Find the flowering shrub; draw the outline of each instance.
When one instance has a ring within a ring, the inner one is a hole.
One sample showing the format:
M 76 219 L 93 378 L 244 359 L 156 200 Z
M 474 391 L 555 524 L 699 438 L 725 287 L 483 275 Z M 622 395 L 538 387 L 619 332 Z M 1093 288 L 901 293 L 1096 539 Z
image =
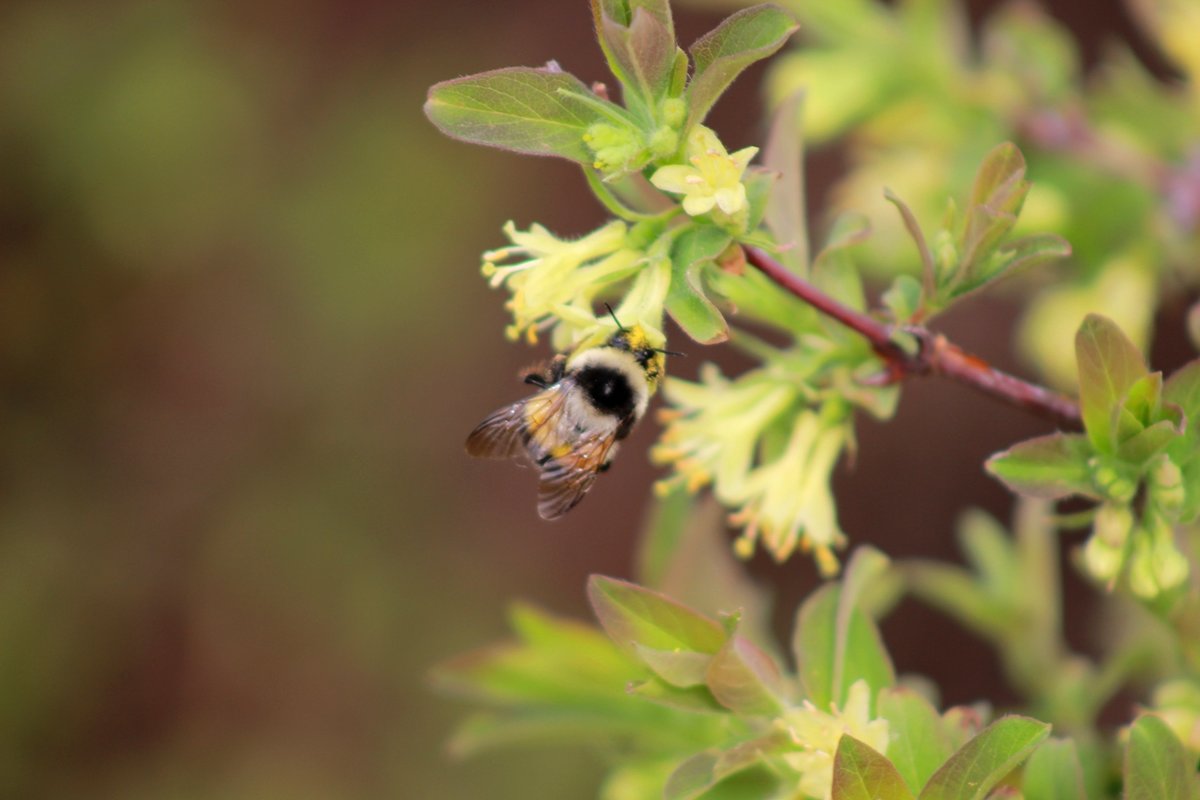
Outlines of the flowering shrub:
M 783 48 L 797 27 L 790 13 L 769 4 L 742 9 L 684 51 L 677 46 L 667 0 L 591 0 L 597 36 L 620 89 L 621 103 L 556 66 L 503 69 L 437 84 L 425 110 L 441 131 L 467 141 L 574 161 L 613 219 L 578 240 L 563 240 L 539 225 L 503 228 L 511 244 L 483 254 L 490 286 L 508 291 L 509 338 L 549 344 L 572 359 L 609 341 L 618 327 L 637 326 L 662 350 L 671 326 L 700 345 L 737 345 L 757 363 L 734 377 L 707 363 L 698 382 L 666 379 L 663 435 L 650 456 L 671 471 L 656 487 L 664 511 L 645 536 L 659 566 L 643 564 L 642 583 L 654 585 L 668 563 L 700 551 L 723 580 L 691 587 L 698 609 L 642 585 L 596 576 L 587 588 L 601 631 L 523 607 L 513 614 L 518 641 L 442 665 L 437 683 L 497 708 L 467 723 L 454 742 L 463 752 L 511 740 L 571 738 L 606 744 L 617 754 L 603 797 L 980 798 L 1197 797 L 1200 653 L 1194 628 L 1200 597 L 1192 578 L 1200 498 L 1200 359 L 1167 376 L 1149 369 L 1139 347 L 1152 309 L 1119 307 L 1111 316 L 1135 320 L 1136 338 L 1088 306 L 1103 285 L 1148 306 L 1148 294 L 1125 285 L 1154 283 L 1196 253 L 1196 218 L 1182 218 L 1187 166 L 1143 186 L 1161 205 L 1097 235 L 1084 230 L 1072 187 L 1085 183 L 1117 195 L 1104 181 L 1130 177 L 1103 155 L 1133 152 L 1118 137 L 1065 132 L 1095 149 L 1071 154 L 1046 126 L 1085 122 L 1069 46 L 1054 26 L 1031 11 L 1007 12 L 988 25 L 979 63 L 966 56 L 950 3 L 792 3 L 802 23 L 810 17 L 819 43 L 782 58 L 769 79 L 777 101 L 766 145 L 729 152 L 704 117 L 742 70 Z M 987 461 L 989 471 L 1022 498 L 1012 534 L 982 515 L 968 516 L 961 533 L 973 570 L 927 562 L 895 563 L 869 547 L 853 551 L 844 570 L 839 557 L 854 534 L 840 528 L 829 477 L 853 440 L 856 411 L 888 420 L 905 377 L 929 373 L 948 376 L 1051 420 L 1060 430 L 1010 447 Z M 1089 527 L 1077 565 L 1097 586 L 1159 616 L 1173 640 L 1149 708 L 1118 735 L 1125 757 L 1116 761 L 1097 716 L 1134 670 L 1135 642 L 1093 661 L 1070 651 L 1062 638 L 1056 536 L 1066 527 Z M 1054 339 L 1043 308 L 1060 309 L 1077 323 L 1069 378 L 1058 355 L 1035 358 L 1048 378 L 1078 391 L 1074 398 L 995 370 L 928 327 L 940 313 L 1019 271 L 1073 254 L 1061 231 L 1083 234 L 1067 284 L 1034 296 L 1025 336 Z M 994 645 L 1030 714 L 995 714 L 986 706 L 938 708 L 926 686 L 897 679 L 875 623 L 904 591 L 937 606 Z M 848 134 L 858 165 L 835 202 L 845 205 L 870 180 L 904 241 L 872 242 L 861 216 L 843 215 L 820 249 L 809 246 L 799 175 L 802 124 L 817 141 Z M 795 618 L 790 668 L 764 630 L 763 600 L 727 558 L 748 558 L 759 547 L 778 561 L 809 553 L 829 582 L 804 602 Z M 1198 141 L 1197 94 L 1156 89 L 1143 100 Z M 699 496 L 707 489 L 739 533 L 731 548 L 712 545 L 720 533 Z M 1029 139 L 1051 181 L 1039 191 L 1020 148 L 1005 138 Z M 1170 227 L 1169 245 L 1149 251 L 1138 244 L 1152 219 Z M 868 306 L 863 268 L 890 278 L 878 308 Z M 1121 240 L 1119 255 L 1091 265 L 1096 235 Z M 890 174 L 911 174 L 910 158 L 927 179 L 884 193 Z M 1185 2 L 1149 13 L 1165 37 Z M 1082 498 L 1084 511 L 1056 516 L 1053 501 Z M 968 151 L 975 174 L 968 187 L 953 168 Z M 1120 92 L 1094 96 L 1097 125 Z M 1180 158 L 1177 129 L 1154 157 Z M 1065 179 L 1046 154 L 1073 161 Z M 929 226 L 930 207 L 949 209 Z M 747 327 L 772 333 L 768 344 Z

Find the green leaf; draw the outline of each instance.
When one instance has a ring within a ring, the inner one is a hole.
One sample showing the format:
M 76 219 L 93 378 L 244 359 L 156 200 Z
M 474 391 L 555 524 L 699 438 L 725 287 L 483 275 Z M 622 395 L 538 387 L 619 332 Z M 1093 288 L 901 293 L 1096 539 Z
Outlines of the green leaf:
M 983 264 L 977 263 L 969 274 L 963 274 L 953 287 L 952 298 L 956 300 L 1012 273 L 1019 268 L 1026 268 L 1071 255 L 1073 249 L 1066 240 L 1055 234 L 1044 233 L 1032 235 L 1011 241 L 993 251 Z
M 1046 740 L 1033 754 L 1024 769 L 1022 785 L 1025 800 L 1087 800 L 1082 768 L 1074 740 L 1050 738 Z
M 1118 444 L 1161 419 L 1163 382 L 1161 372 L 1154 372 L 1144 375 L 1132 384 L 1119 400 L 1120 411 L 1117 416 L 1117 423 L 1114 429 L 1114 439 Z
M 877 716 L 888 720 L 891 740 L 888 747 L 889 758 L 913 792 L 919 791 L 937 769 L 953 753 L 955 746 L 940 716 L 928 700 L 913 690 L 901 687 L 883 689 L 878 696 Z
M 748 575 L 743 564 L 733 557 L 724 522 L 725 511 L 712 497 L 696 500 L 681 486 L 659 502 L 651 532 L 643 541 L 640 576 L 655 574 L 655 580 L 647 581 L 669 596 L 702 613 L 715 617 L 735 613 L 740 615 L 738 633 L 761 647 L 772 648 L 776 639 L 770 631 L 771 604 L 768 592 Z M 669 548 L 671 552 L 659 554 L 656 550 Z
M 963 270 L 970 275 L 975 263 L 988 254 L 1012 227 L 1030 186 L 1024 179 L 1026 165 L 1020 150 L 1009 141 L 993 148 L 984 158 L 977 173 L 967 208 L 961 246 Z
M 1137 348 L 1110 319 L 1096 314 L 1088 314 L 1076 335 L 1075 345 L 1080 387 L 1080 401 L 1082 417 L 1087 434 L 1096 450 L 1102 453 L 1114 453 L 1116 445 L 1112 432 L 1114 413 L 1120 401 L 1134 384 L 1148 372 L 1143 356 Z
M 678 688 L 688 688 L 704 684 L 709 665 L 713 660 L 713 655 L 687 650 L 656 650 L 640 644 L 634 645 L 639 660 L 647 666 L 660 678 L 667 683 Z
M 804 90 L 792 94 L 780 104 L 773 114 L 762 161 L 764 166 L 779 176 L 770 191 L 765 214 L 766 224 L 780 248 L 779 260 L 794 273 L 803 277 L 807 277 L 809 252 L 803 186 L 803 110 Z
M 625 691 L 629 682 L 645 677 L 645 670 L 625 655 L 598 629 L 569 620 L 559 619 L 526 605 L 515 607 L 511 621 L 520 641 L 502 643 L 454 658 L 436 667 L 431 676 L 436 689 L 498 707 L 501 711 L 473 716 L 457 730 L 450 747 L 458 755 L 503 745 L 573 741 L 608 744 L 618 740 L 650 748 L 694 748 L 702 746 L 725 728 L 716 714 L 696 715 L 695 710 L 721 710 L 705 689 L 694 690 L 690 707 L 682 701 L 647 703 Z
M 687 90 L 690 111 L 684 131 L 704 120 L 711 108 L 737 76 L 750 65 L 777 52 L 798 26 L 788 14 L 779 8 L 770 4 L 751 7 L 737 12 L 723 21 L 714 29 L 695 42 L 690 49 L 695 68 L 695 72 Z
M 844 704 L 851 684 L 864 678 L 874 693 L 894 682 L 893 667 L 873 621 L 860 611 L 851 599 L 845 610 L 841 604 L 842 586 L 830 584 L 813 593 L 800 608 L 793 637 L 793 651 L 805 696 L 820 709 L 828 709 L 831 703 Z
M 922 280 L 918 287 L 925 297 L 932 297 L 936 290 L 936 277 L 937 271 L 930 249 L 918 222 L 914 214 L 905 202 L 889 189 L 884 188 L 884 197 L 895 206 L 900 214 L 905 227 L 917 248 L 922 265 Z M 917 303 L 913 305 L 913 309 L 920 308 L 919 297 Z
M 1179 408 L 1184 416 L 1184 435 L 1172 441 L 1168 448 L 1168 455 L 1182 470 L 1186 499 L 1180 514 L 1181 521 L 1188 522 L 1200 514 L 1200 359 L 1196 359 L 1178 370 L 1166 381 L 1163 391 L 1164 402 Z
M 1056 433 L 1020 442 L 1007 450 L 990 457 L 985 464 L 986 469 L 1016 493 L 1035 498 L 1056 499 L 1072 495 L 1080 495 L 1094 498 L 1099 496 L 1091 482 L 1088 461 L 1092 454 L 1091 446 L 1085 435 Z
M 692 610 L 661 594 L 621 580 L 594 575 L 589 578 L 587 591 L 592 607 L 604 629 L 618 646 L 638 656 L 636 644 L 654 650 L 670 651 L 677 650 L 713 654 L 725 643 L 726 633 L 719 623 Z
M 701 686 L 683 688 L 675 687 L 656 677 L 629 682 L 626 688 L 629 695 L 649 702 L 655 705 L 678 711 L 713 714 L 724 716 L 728 714 L 727 710 L 719 704 L 707 689 Z
M 612 685 L 620 686 L 639 675 L 640 670 L 597 629 L 571 620 L 560 619 L 529 606 L 517 605 L 512 612 L 512 623 L 519 633 L 522 641 L 497 645 L 463 655 L 442 663 L 433 670 L 432 679 L 438 689 L 495 703 L 552 702 L 596 696 L 598 686 L 610 685 L 602 694 L 610 695 Z
M 588 97 L 592 92 L 571 74 L 544 68 L 512 67 L 441 82 L 431 87 L 425 107 L 426 116 L 444 133 L 456 139 L 533 155 L 562 157 L 589 166 L 595 158 L 584 143 L 583 136 L 589 126 L 605 118 L 597 107 L 571 99 L 565 92 Z M 608 104 L 616 114 L 625 114 L 619 107 L 594 97 L 601 107 Z
M 1195 759 L 1187 754 L 1176 736 L 1162 719 L 1152 714 L 1143 714 L 1131 725 L 1124 763 L 1124 800 L 1194 800 L 1200 795 L 1197 791 Z
M 697 754 L 683 762 L 671 775 L 662 791 L 663 800 L 689 800 L 700 797 L 728 777 L 762 762 L 765 756 L 789 744 L 788 736 L 780 732 L 744 742 L 725 750 L 710 749 Z M 751 797 L 762 797 L 764 794 L 752 794 Z
M 1050 725 L 1027 717 L 1009 716 L 994 722 L 960 748 L 931 778 L 920 794 L 920 800 L 982 800 L 989 792 L 1027 757 L 1049 733 Z
M 782 708 L 786 693 L 782 676 L 779 667 L 768 655 L 741 636 L 733 635 L 710 661 L 706 676 L 706 685 L 720 704 L 738 714 L 753 715 L 776 714 Z
M 732 240 L 728 233 L 716 227 L 704 225 L 694 225 L 678 236 L 672 248 L 672 279 L 665 306 L 668 313 L 692 339 L 703 344 L 712 344 L 728 339 L 728 325 L 723 315 L 705 294 L 700 273 L 727 249 Z
M 1174 422 L 1167 420 L 1163 420 L 1147 427 L 1136 434 L 1121 442 L 1117 450 L 1118 457 L 1124 461 L 1134 464 L 1142 464 L 1168 447 L 1172 442 L 1181 437 L 1182 433 Z
M 903 778 L 891 761 L 868 745 L 844 733 L 840 738 L 833 765 L 832 800 L 913 800 L 913 795 L 906 786 Z
M 676 44 L 670 8 L 667 0 L 592 0 L 593 17 L 600 44 L 612 71 L 625 88 L 624 98 L 627 105 L 644 114 L 668 93 L 675 64 Z

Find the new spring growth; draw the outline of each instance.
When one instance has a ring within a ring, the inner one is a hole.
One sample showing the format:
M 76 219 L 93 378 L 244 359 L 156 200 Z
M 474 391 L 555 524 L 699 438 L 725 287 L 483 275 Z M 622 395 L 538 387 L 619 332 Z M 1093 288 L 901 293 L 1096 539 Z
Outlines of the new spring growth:
M 646 162 L 673 158 L 678 150 L 680 139 L 679 129 L 686 117 L 686 103 L 678 98 L 668 98 L 662 104 L 660 111 L 661 124 L 648 131 L 644 131 L 630 122 L 597 122 L 590 125 L 582 137 L 585 145 L 594 156 L 593 168 L 601 172 L 606 179 L 618 177 L 641 168 Z
M 886 754 L 889 741 L 889 725 L 886 719 L 872 719 L 870 715 L 870 688 L 866 681 L 858 680 L 850 687 L 845 705 L 840 709 L 834 706 L 831 712 L 822 711 L 806 700 L 801 707 L 787 711 L 777 723 L 789 734 L 798 750 L 782 753 L 783 760 L 801 775 L 797 787 L 800 796 L 829 800 L 832 792 L 834 758 L 841 736 L 848 733 L 882 754 Z

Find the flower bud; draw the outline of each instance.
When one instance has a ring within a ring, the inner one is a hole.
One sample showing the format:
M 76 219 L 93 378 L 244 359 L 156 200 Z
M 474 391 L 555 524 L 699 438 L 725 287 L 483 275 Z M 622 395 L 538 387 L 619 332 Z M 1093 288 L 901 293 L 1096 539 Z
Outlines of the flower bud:
M 1174 518 L 1185 503 L 1186 495 L 1181 469 L 1165 454 L 1158 458 L 1149 473 L 1147 485 L 1150 499 L 1161 511 Z
M 661 106 L 661 119 L 670 127 L 677 129 L 682 125 L 685 120 L 687 112 L 687 104 L 682 98 L 669 98 L 664 100 Z

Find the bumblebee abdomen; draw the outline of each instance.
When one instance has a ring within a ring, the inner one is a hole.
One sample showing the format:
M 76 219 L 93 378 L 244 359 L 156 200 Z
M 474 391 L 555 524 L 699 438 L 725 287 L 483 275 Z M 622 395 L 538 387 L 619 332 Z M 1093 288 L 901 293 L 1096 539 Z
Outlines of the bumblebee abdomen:
M 634 410 L 637 400 L 627 375 L 621 371 L 604 365 L 582 367 L 575 376 L 575 380 L 584 393 L 591 405 L 599 412 L 623 419 L 629 416 Z

